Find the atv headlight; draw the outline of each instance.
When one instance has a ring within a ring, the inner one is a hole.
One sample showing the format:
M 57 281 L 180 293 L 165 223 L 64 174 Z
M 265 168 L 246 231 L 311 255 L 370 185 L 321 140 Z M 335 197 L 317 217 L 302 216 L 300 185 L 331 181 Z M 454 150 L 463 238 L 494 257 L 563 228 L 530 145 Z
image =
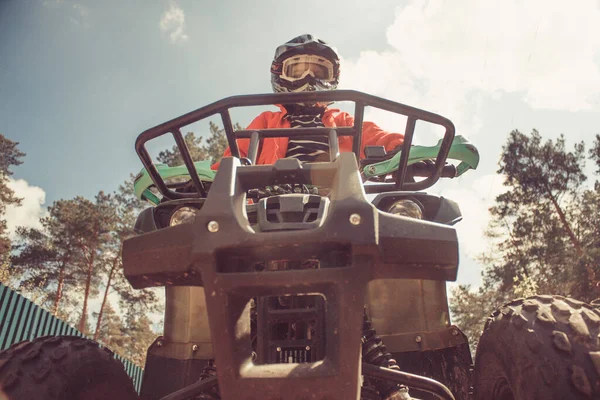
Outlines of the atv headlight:
M 397 215 L 418 219 L 423 219 L 423 208 L 420 204 L 413 200 L 409 199 L 402 199 L 397 201 L 396 201 L 389 207 L 388 212 Z
M 171 215 L 170 222 L 169 226 L 174 226 L 182 224 L 186 224 L 193 223 L 197 210 L 196 208 L 185 206 L 179 208 Z

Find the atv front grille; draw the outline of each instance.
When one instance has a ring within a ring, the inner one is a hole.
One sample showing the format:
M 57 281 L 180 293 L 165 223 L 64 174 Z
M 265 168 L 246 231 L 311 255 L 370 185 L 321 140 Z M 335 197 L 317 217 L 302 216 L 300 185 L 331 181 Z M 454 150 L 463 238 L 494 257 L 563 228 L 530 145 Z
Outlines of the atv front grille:
M 323 295 L 312 294 L 310 295 L 278 296 L 262 297 L 258 299 L 257 310 L 257 342 L 256 351 L 258 364 L 302 363 L 318 361 L 324 359 L 326 321 L 325 317 L 326 299 Z

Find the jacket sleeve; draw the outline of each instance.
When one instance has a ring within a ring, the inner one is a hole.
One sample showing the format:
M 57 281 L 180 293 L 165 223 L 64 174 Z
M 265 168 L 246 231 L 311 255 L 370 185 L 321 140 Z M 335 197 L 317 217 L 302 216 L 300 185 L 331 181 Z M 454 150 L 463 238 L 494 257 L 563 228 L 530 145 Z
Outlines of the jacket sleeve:
M 391 151 L 404 143 L 404 134 L 400 133 L 391 133 L 382 129 L 374 123 L 366 121 L 367 122 L 363 122 L 363 128 L 361 148 L 361 156 L 364 157 L 364 146 L 384 146 L 387 151 Z M 354 118 L 347 113 L 343 112 L 336 115 L 335 120 L 337 126 L 350 126 L 354 125 Z
M 267 116 L 268 112 L 263 112 L 254 119 L 246 129 L 248 130 L 255 129 L 267 129 Z M 250 141 L 249 139 L 238 139 L 237 142 L 241 158 L 242 157 L 247 157 L 248 150 Z M 223 156 L 220 158 L 232 156 L 231 150 L 228 146 L 224 152 Z M 220 160 L 211 166 L 211 170 L 217 170 L 220 164 Z

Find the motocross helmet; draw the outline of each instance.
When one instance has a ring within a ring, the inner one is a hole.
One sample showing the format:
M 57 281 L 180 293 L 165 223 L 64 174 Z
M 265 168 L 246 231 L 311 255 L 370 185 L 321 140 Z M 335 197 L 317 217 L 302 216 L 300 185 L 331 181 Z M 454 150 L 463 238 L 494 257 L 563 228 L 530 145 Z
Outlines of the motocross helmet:
M 322 40 L 310 34 L 305 34 L 294 38 L 276 49 L 274 59 L 271 66 L 271 81 L 274 92 L 290 92 L 311 91 L 332 90 L 336 89 L 339 81 L 340 65 L 339 57 L 335 50 Z

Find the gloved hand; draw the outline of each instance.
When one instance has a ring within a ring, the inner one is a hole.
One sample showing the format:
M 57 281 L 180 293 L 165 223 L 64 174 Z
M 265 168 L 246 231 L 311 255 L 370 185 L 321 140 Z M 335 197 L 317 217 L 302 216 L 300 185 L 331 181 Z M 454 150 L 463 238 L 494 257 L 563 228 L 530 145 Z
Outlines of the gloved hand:
M 389 133 L 378 139 L 375 145 L 384 146 L 387 152 L 393 151 L 403 145 L 404 141 L 404 135 L 397 133 Z

